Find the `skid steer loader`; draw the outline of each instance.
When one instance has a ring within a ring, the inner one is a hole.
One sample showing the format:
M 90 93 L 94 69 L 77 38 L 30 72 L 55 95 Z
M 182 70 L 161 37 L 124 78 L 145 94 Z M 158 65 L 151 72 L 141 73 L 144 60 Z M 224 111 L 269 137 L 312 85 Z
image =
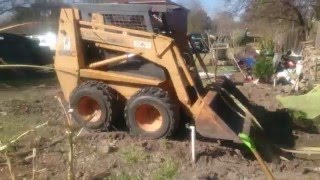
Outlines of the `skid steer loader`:
M 171 136 L 177 131 L 179 123 L 184 123 L 185 119 L 180 115 L 185 114 L 192 119 L 198 133 L 204 137 L 228 140 L 239 142 L 238 133 L 242 132 L 245 126 L 244 120 L 233 118 L 221 118 L 232 111 L 227 111 L 218 103 L 219 97 L 218 92 L 208 91 L 202 86 L 195 63 L 189 49 L 187 37 L 187 20 L 188 10 L 176 4 L 78 4 L 68 9 L 62 9 L 59 24 L 58 40 L 54 65 L 65 99 L 73 110 L 72 115 L 76 122 L 91 129 L 109 128 L 119 119 L 113 116 L 123 109 L 126 124 L 132 135 L 154 139 Z

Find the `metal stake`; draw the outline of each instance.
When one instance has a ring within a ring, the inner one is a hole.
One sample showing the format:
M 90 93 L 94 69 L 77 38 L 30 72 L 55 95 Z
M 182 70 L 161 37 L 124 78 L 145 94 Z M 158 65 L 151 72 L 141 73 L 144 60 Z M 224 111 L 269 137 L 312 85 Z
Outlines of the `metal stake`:
M 191 148 L 192 162 L 195 163 L 196 161 L 196 154 L 195 147 L 196 135 L 195 126 L 188 126 L 187 124 L 187 128 L 190 129 L 191 133 Z

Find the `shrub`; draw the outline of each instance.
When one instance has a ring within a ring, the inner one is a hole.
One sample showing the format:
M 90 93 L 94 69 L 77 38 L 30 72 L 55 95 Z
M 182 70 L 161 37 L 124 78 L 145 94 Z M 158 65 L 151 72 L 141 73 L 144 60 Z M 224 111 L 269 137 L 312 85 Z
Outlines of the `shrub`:
M 262 81 L 260 82 L 266 82 L 264 83 L 270 82 L 270 80 L 275 71 L 275 68 L 273 66 L 272 60 L 268 58 L 262 56 L 258 58 L 253 70 L 253 74 L 258 78 Z

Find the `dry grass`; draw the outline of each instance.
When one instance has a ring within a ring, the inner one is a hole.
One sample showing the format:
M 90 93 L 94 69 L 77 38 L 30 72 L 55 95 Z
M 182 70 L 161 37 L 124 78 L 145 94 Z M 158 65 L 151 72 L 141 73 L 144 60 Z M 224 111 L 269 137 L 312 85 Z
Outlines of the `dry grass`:
M 174 178 L 177 174 L 179 169 L 177 164 L 171 159 L 167 159 L 162 163 L 160 164 L 159 169 L 156 170 L 152 175 L 152 179 L 157 180 L 169 180 L 174 179 Z

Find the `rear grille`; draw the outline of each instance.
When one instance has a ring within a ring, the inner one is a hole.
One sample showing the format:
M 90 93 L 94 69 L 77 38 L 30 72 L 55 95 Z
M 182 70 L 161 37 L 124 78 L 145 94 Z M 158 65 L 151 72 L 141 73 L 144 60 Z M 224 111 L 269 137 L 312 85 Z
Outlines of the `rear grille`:
M 143 15 L 129 15 L 111 14 L 105 14 L 104 17 L 105 24 L 112 25 L 125 28 L 136 30 L 140 30 L 147 31 L 147 28 L 144 17 Z

